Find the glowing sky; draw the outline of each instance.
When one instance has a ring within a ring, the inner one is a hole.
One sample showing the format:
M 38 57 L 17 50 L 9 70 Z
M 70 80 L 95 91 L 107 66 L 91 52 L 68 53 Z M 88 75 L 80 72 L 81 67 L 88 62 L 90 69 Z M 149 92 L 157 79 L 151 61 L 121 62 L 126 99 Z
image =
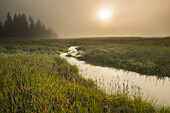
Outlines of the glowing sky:
M 0 21 L 4 21 L 7 11 L 11 12 L 11 14 L 18 13 L 24 13 L 27 15 L 31 15 L 35 18 L 40 18 L 42 22 L 48 27 L 52 27 L 56 31 L 60 37 L 77 37 L 100 36 L 165 36 L 170 35 L 170 0 L 0 0 Z M 98 16 L 99 11 L 106 8 L 112 11 L 111 17 L 108 22 L 103 22 Z

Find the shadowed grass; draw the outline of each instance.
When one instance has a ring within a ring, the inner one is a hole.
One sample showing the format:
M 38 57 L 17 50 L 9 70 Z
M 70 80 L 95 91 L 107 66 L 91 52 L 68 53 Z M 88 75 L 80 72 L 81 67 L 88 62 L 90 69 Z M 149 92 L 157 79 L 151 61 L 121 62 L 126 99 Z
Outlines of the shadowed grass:
M 61 40 L 47 40 L 43 39 L 39 40 L 27 39 L 17 39 L 13 38 L 15 39 L 0 39 L 0 54 L 15 54 L 32 53 L 36 53 L 49 54 L 53 54 L 53 55 L 57 53 L 59 54 L 59 50 L 60 52 L 63 51 L 61 52 L 67 51 L 67 46 L 68 46 L 67 44 L 63 44 L 63 41 Z

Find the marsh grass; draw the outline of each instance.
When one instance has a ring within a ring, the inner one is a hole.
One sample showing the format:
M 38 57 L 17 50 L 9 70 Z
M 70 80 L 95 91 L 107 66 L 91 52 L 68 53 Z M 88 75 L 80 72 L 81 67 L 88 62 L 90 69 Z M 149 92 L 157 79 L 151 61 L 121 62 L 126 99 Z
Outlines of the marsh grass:
M 66 113 L 70 112 L 85 113 L 83 112 L 96 113 L 112 112 L 119 113 L 155 113 L 166 113 L 170 112 L 170 108 L 162 106 L 157 106 L 152 102 L 147 100 L 143 100 L 140 96 L 131 96 L 126 92 L 119 92 L 108 95 L 102 90 L 97 87 L 94 81 L 85 79 L 80 75 L 78 73 L 78 67 L 69 65 L 65 60 L 60 58 L 58 54 L 54 54 L 50 52 L 46 52 L 46 49 L 40 49 L 41 52 L 39 52 L 38 45 L 39 42 L 33 42 L 37 44 L 33 45 L 29 40 L 28 44 L 20 45 L 21 51 L 17 52 L 18 51 L 11 52 L 18 43 L 16 40 L 14 44 L 9 51 L 4 50 L 1 52 L 0 63 L 0 112 L 4 113 L 9 112 L 57 112 Z M 60 49 L 59 45 L 55 47 L 55 51 L 62 50 L 63 44 Z M 23 52 L 22 46 L 31 44 L 24 49 L 27 51 Z M 6 42 L 1 47 L 6 49 L 6 45 L 10 47 Z M 32 47 L 36 50 L 33 52 L 29 50 Z M 49 46 L 51 47 L 50 43 L 47 47 Z M 53 45 L 58 45 L 57 43 Z
M 15 39 L 0 39 L 0 54 L 7 54 L 9 55 L 14 54 L 33 53 L 50 54 L 56 55 L 54 54 L 59 54 L 59 52 L 66 52 L 68 47 L 68 45 L 67 44 L 63 44 L 63 41 L 61 40 L 48 40 L 42 39 L 40 40 L 36 39 L 38 40 L 28 39 L 17 39 L 13 38 Z
M 97 112 L 95 113 L 104 112 L 156 112 L 161 110 L 165 111 L 169 109 L 160 108 L 162 109 L 155 108 L 157 107 L 148 102 L 143 101 L 140 97 L 137 96 L 131 97 L 126 94 L 122 93 L 115 93 L 111 95 L 108 95 L 101 90 L 97 88 L 97 87 L 92 80 L 87 80 L 83 79 L 79 74 L 78 76 L 78 70 L 76 66 L 70 66 L 65 60 L 61 59 L 57 56 L 50 55 L 36 54 L 22 54 L 24 55 L 19 55 L 4 57 L 0 62 L 1 76 L 0 83 L 0 111 L 3 112 Z
M 89 63 L 96 65 L 100 65 L 105 66 L 114 67 L 118 69 L 122 69 L 132 71 L 139 72 L 137 73 L 148 75 L 155 75 L 159 77 L 159 78 L 164 77 L 170 77 L 170 44 L 169 46 L 170 40 L 168 39 L 136 39 L 132 40 L 128 39 L 115 39 L 109 38 L 111 39 L 106 39 L 86 40 L 78 40 L 77 42 L 80 46 L 79 50 L 80 50 L 84 51 L 79 59 L 83 60 Z

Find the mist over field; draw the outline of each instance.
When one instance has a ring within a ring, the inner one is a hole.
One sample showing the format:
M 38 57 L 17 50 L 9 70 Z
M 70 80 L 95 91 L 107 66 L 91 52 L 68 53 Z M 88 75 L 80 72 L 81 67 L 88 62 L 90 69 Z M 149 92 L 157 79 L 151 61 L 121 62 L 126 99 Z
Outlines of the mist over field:
M 7 12 L 11 12 L 12 16 L 16 13 L 24 13 L 29 16 L 30 14 L 36 19 L 40 18 L 42 22 L 48 27 L 54 28 L 54 31 L 58 33 L 59 37 L 63 38 L 66 37 L 92 37 L 101 36 L 99 37 L 106 36 L 152 36 L 156 37 L 163 36 L 170 36 L 170 6 L 169 8 L 170 0 L 106 0 L 108 1 L 102 0 L 0 0 L 0 20 L 4 23 Z M 111 16 L 108 22 L 104 22 L 98 18 L 98 12 L 104 8 L 110 9 Z
M 44 112 L 51 113 L 109 113 L 170 113 L 170 22 L 170 0 L 0 0 L 0 113 L 25 113 L 29 112 L 44 113 Z

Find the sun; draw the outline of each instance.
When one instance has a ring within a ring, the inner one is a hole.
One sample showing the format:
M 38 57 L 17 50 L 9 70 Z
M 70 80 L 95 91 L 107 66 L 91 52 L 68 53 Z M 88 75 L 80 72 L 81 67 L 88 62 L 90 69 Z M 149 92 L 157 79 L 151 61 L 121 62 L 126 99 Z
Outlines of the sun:
M 98 15 L 99 19 L 103 20 L 107 20 L 110 19 L 111 15 L 111 11 L 107 9 L 103 9 L 99 11 Z

